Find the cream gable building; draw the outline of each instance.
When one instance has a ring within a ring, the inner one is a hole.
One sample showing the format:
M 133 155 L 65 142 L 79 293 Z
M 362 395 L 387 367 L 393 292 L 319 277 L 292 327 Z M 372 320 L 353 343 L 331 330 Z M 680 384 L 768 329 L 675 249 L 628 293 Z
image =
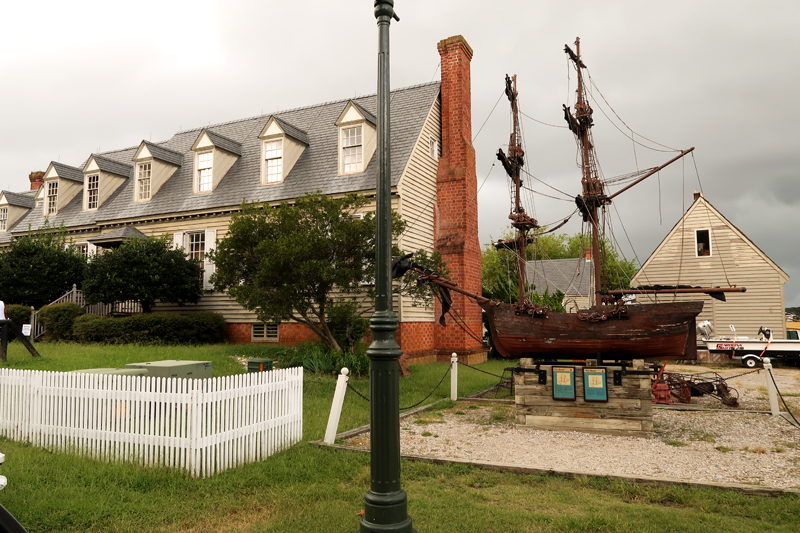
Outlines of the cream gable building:
M 694 201 L 685 214 L 647 260 L 631 281 L 631 286 L 666 285 L 684 285 L 710 287 L 727 287 L 732 285 L 746 288 L 746 293 L 727 293 L 724 302 L 703 294 L 677 295 L 675 300 L 702 300 L 705 306 L 697 321 L 708 320 L 714 325 L 714 335 L 730 335 L 729 325 L 733 325 L 738 335 L 755 337 L 760 326 L 771 328 L 775 339 L 786 339 L 784 290 L 782 285 L 789 281 L 789 276 L 699 193 L 695 193 Z M 654 301 L 653 296 L 639 295 L 636 299 L 643 304 Z M 673 295 L 659 297 L 659 301 L 672 301 Z

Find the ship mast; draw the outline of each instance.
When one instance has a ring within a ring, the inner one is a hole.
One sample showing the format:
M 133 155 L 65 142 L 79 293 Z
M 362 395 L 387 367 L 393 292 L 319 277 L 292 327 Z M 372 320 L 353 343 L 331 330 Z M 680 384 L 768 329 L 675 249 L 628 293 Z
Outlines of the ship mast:
M 515 239 L 497 242 L 494 247 L 516 250 L 517 259 L 518 283 L 518 300 L 521 304 L 526 298 L 526 248 L 528 240 L 526 232 L 539 227 L 537 221 L 526 213 L 521 203 L 521 189 L 522 185 L 521 170 L 524 163 L 524 151 L 522 150 L 518 111 L 516 83 L 516 75 L 510 78 L 507 74 L 505 92 L 511 104 L 513 123 L 513 127 L 509 142 L 508 156 L 499 148 L 497 156 L 511 180 L 514 203 L 509 217 L 511 224 L 517 231 Z
M 570 112 L 569 107 L 564 106 L 565 118 L 577 140 L 580 148 L 582 177 L 582 193 L 576 198 L 576 202 L 585 222 L 589 222 L 592 229 L 592 257 L 594 264 L 594 281 L 596 298 L 600 298 L 602 287 L 602 262 L 600 254 L 599 211 L 603 205 L 609 204 L 611 200 L 605 193 L 603 184 L 597 174 L 597 167 L 591 133 L 593 111 L 588 102 L 582 72 L 586 66 L 582 61 L 580 55 L 580 38 L 575 39 L 576 52 L 572 51 L 569 46 L 565 44 L 565 51 L 574 63 L 576 68 L 578 82 L 577 91 L 577 98 L 574 115 Z

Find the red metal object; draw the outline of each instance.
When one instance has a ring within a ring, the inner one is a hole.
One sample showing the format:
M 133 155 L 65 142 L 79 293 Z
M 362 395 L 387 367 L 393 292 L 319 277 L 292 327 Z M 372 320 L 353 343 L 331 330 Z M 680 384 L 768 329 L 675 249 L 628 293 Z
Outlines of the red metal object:
M 663 382 L 658 382 L 653 390 L 653 396 L 652 402 L 655 404 L 664 404 L 673 405 L 673 401 L 671 399 L 671 394 L 669 386 Z

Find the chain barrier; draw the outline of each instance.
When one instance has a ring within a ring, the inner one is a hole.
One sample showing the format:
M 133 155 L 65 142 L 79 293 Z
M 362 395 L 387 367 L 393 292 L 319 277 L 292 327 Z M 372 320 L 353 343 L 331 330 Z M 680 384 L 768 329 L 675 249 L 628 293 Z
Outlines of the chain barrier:
M 754 373 L 760 373 L 761 369 L 758 369 L 736 375 L 724 378 L 725 381 L 748 375 Z
M 451 367 L 452 366 L 448 365 L 447 369 L 440 381 L 432 391 L 424 398 L 419 402 L 413 405 L 406 407 L 402 407 L 398 410 L 403 411 L 411 409 L 420 405 L 433 395 L 436 391 L 440 387 L 444 380 L 450 372 Z M 353 391 L 357 395 L 369 403 L 370 399 L 362 394 L 357 390 L 353 387 L 352 387 L 348 381 L 347 388 Z
M 788 405 L 787 405 L 785 400 L 779 390 L 774 376 L 772 372 L 769 372 L 770 378 L 771 378 L 779 397 L 780 397 L 783 404 L 787 412 L 791 417 L 797 425 L 797 427 L 800 427 L 800 423 L 794 415 L 789 409 Z
M 503 379 L 507 379 L 503 376 L 491 373 L 475 367 L 468 365 L 470 364 L 462 363 L 461 361 L 457 361 L 459 365 L 461 365 L 468 368 L 496 377 L 502 380 Z

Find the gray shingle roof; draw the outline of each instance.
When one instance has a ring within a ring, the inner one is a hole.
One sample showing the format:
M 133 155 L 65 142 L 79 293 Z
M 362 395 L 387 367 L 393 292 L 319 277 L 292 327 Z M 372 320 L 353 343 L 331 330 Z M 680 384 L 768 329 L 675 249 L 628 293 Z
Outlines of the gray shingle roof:
M 126 178 L 131 177 L 133 169 L 132 165 L 123 163 L 97 154 L 92 154 L 92 155 L 98 167 L 101 171 L 109 173 Z M 80 182 L 84 182 L 82 178 Z
M 308 146 L 309 142 L 308 134 L 298 128 L 279 118 L 280 117 L 273 116 L 273 117 L 283 130 L 286 135 Z
M 35 202 L 34 195 L 35 197 L 35 191 L 30 191 L 34 193 L 34 194 L 16 193 L 8 191 L 1 191 L 7 201 L 9 205 L 26 208 L 30 209 L 34 207 Z
M 211 194 L 193 194 L 194 159 L 190 149 L 204 128 L 178 132 L 169 140 L 152 144 L 184 155 L 184 163 L 148 202 L 133 202 L 135 180 L 126 180 L 104 204 L 94 211 L 82 212 L 82 195 L 78 195 L 57 214 L 49 216 L 51 223 L 62 224 L 69 228 L 140 217 L 157 217 L 174 213 L 236 208 L 244 201 L 273 202 L 289 200 L 310 192 L 320 191 L 326 194 L 374 191 L 377 180 L 377 156 L 373 156 L 363 173 L 338 176 L 338 129 L 334 123 L 349 100 L 340 100 L 276 113 L 277 118 L 307 133 L 308 144 L 284 181 L 277 184 L 261 185 L 261 142 L 258 136 L 272 115 L 264 115 L 210 126 L 214 134 L 232 140 L 241 146 L 241 155 Z M 392 134 L 391 157 L 391 186 L 397 186 L 430 110 L 439 95 L 439 82 L 435 82 L 392 91 L 390 126 Z M 139 145 L 99 154 L 129 167 Z M 37 229 L 44 221 L 42 209 L 32 209 L 16 227 L 27 230 L 28 224 Z M 367 111 L 375 112 L 377 105 L 376 94 L 353 100 Z
M 147 148 L 153 158 L 179 167 L 183 164 L 183 154 L 163 147 L 148 141 L 143 141 L 143 143 Z
M 587 262 L 584 258 L 563 259 L 528 261 L 526 265 L 526 273 L 528 284 L 535 286 L 535 293 L 542 295 L 547 289 L 551 295 L 557 290 L 561 290 L 566 295 L 589 295 L 593 290 L 593 286 L 591 262 Z
M 135 228 L 130 226 L 121 227 L 93 238 L 87 240 L 94 244 L 105 244 L 121 242 L 131 238 L 145 238 L 146 236 L 141 232 Z
M 216 147 L 222 149 L 239 156 L 242 156 L 242 144 L 213 131 L 206 129 L 204 130 Z
M 78 168 L 63 164 L 59 162 L 52 161 L 51 164 L 56 170 L 59 177 L 65 179 L 82 183 L 84 182 L 84 177 L 81 168 Z

